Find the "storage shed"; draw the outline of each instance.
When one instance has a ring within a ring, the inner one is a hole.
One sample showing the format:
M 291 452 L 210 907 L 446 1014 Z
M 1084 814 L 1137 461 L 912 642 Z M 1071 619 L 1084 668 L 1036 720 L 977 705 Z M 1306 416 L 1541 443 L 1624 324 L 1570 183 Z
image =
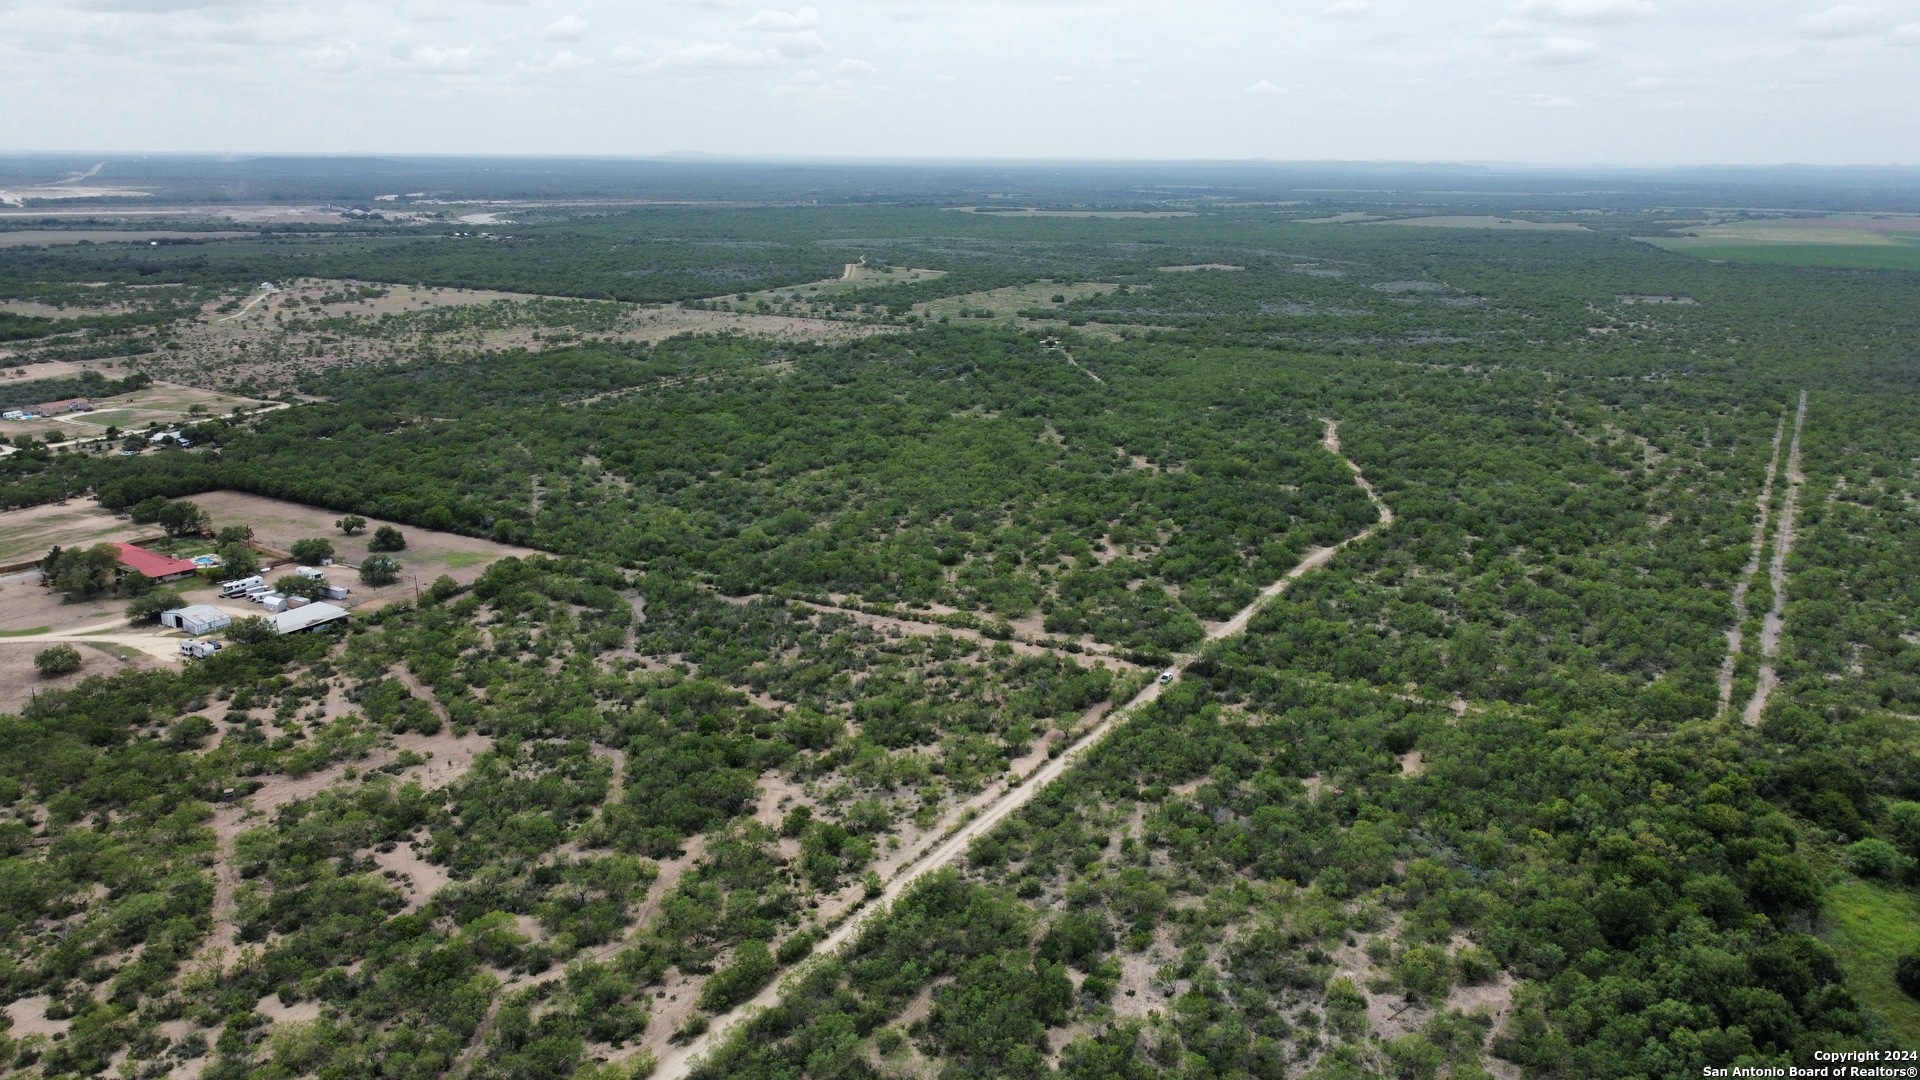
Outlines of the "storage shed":
M 303 607 L 293 608 L 266 617 L 279 633 L 293 633 L 312 629 L 333 622 L 346 619 L 349 613 L 346 609 L 328 603 L 316 602 Z
M 162 612 L 160 619 L 162 625 L 184 631 L 190 635 L 198 637 L 227 628 L 232 622 L 231 616 L 219 608 L 203 604 L 197 604 Z

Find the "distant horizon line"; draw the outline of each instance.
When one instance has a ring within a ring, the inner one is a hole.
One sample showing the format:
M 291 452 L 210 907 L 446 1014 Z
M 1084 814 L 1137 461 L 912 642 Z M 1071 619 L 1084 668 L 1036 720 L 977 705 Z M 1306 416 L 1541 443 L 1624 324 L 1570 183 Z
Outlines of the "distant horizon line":
M 149 150 L 79 149 L 0 149 L 0 158 L 104 157 L 110 159 L 193 159 L 236 162 L 273 159 L 460 161 L 571 161 L 613 163 L 709 163 L 724 164 L 882 166 L 890 165 L 1008 167 L 1198 167 L 1426 169 L 1566 173 L 1589 172 L 1643 173 L 1697 170 L 1717 172 L 1763 171 L 1920 173 L 1920 164 L 1859 162 L 1835 164 L 1789 161 L 1755 162 L 1564 163 L 1493 159 L 1399 158 L 1143 157 L 1058 157 L 987 155 L 955 156 L 735 153 L 683 150 L 656 153 L 604 154 L 573 152 L 422 151 Z

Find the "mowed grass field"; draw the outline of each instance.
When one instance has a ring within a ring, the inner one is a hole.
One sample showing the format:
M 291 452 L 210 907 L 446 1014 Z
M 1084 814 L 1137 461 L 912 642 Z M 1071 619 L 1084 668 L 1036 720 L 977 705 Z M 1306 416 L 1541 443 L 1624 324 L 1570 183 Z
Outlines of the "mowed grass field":
M 93 499 L 73 499 L 68 502 L 0 512 L 0 567 L 43 557 L 52 546 L 86 546 L 112 540 L 124 541 L 153 532 L 153 527 L 137 525 L 102 508 Z
M 1688 236 L 1643 238 L 1644 242 L 1674 252 L 1708 260 L 1766 265 L 1899 270 L 1920 270 L 1920 217 L 1897 215 L 1836 215 L 1823 217 L 1734 221 L 1687 230 Z
M 1902 1047 L 1920 1047 L 1920 1002 L 1904 993 L 1892 980 L 1896 958 L 1907 951 L 1920 950 L 1920 898 L 1910 891 L 1888 888 L 1854 879 L 1830 892 L 1821 935 L 1836 951 L 1851 976 L 1850 985 L 1854 992 L 1889 1019 Z
M 1646 243 L 1680 254 L 1715 261 L 1764 265 L 1886 270 L 1920 270 L 1920 242 L 1898 240 L 1891 244 L 1831 244 L 1796 242 L 1750 242 L 1688 237 L 1684 238 L 1643 238 Z

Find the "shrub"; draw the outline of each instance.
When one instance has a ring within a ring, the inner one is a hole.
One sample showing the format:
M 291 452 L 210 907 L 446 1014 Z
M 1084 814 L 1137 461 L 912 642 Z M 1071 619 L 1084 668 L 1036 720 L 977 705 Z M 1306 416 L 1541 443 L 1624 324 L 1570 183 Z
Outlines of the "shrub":
M 733 963 L 712 975 L 703 988 L 698 1003 L 700 1008 L 710 1011 L 724 1010 L 748 999 L 770 980 L 778 969 L 775 960 L 764 943 L 749 939 L 738 948 Z
M 385 556 L 376 555 L 364 560 L 359 569 L 359 577 L 364 584 L 375 587 L 389 585 L 399 580 L 401 566 L 394 560 Z
M 1912 951 L 1902 955 L 1896 960 L 1894 976 L 1896 984 L 1910 996 L 1920 999 L 1920 951 Z
M 80 669 L 83 663 L 82 655 L 72 645 L 60 644 L 45 649 L 37 653 L 34 658 L 34 664 L 41 676 L 49 678 L 69 674 Z
M 1920 802 L 1896 802 L 1889 808 L 1890 828 L 1889 833 L 1894 843 L 1909 857 L 1920 858 Z
M 291 546 L 290 552 L 296 562 L 305 565 L 318 565 L 334 556 L 335 550 L 331 542 L 323 538 L 309 538 L 295 541 Z
M 1913 861 L 1900 853 L 1892 844 L 1877 838 L 1867 838 L 1855 842 L 1846 848 L 1848 864 L 1860 877 L 1887 880 L 1899 880 Z
M 367 519 L 358 515 L 349 514 L 336 521 L 336 525 L 346 536 L 352 536 L 367 525 Z
M 189 749 L 197 747 L 215 732 L 214 724 L 207 716 L 195 714 L 181 718 L 168 727 L 166 738 L 167 744 L 176 749 Z
M 369 543 L 369 550 L 373 552 L 395 552 L 405 550 L 407 543 L 401 531 L 391 526 L 383 526 L 376 529 Z

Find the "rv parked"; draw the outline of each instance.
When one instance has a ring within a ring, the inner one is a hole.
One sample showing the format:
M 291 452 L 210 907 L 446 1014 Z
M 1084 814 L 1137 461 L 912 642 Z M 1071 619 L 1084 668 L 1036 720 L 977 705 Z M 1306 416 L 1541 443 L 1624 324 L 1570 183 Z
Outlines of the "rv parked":
M 301 578 L 318 581 L 326 581 L 325 572 L 315 567 L 305 566 L 297 566 L 294 573 Z
M 265 580 L 260 576 L 257 575 L 228 581 L 221 583 L 221 592 L 223 597 L 231 598 L 239 596 L 256 587 L 261 587 L 265 585 Z
M 211 656 L 223 647 L 222 642 L 207 640 L 190 640 L 180 642 L 180 651 L 183 656 L 189 658 L 205 658 Z

